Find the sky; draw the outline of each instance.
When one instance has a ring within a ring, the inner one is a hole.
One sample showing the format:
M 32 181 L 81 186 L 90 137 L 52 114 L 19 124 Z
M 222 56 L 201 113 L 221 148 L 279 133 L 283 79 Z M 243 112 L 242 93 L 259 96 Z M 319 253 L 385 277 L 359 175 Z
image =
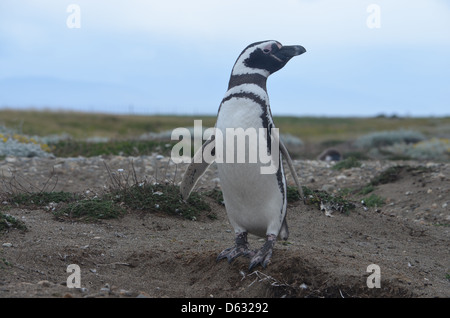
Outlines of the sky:
M 107 0 L 0 0 L 0 109 L 44 109 L 132 114 L 215 115 L 226 90 L 232 66 L 240 53 L 248 44 L 263 40 L 276 40 L 285 45 L 303 45 L 308 52 L 294 58 L 281 70 L 271 76 L 267 84 L 273 115 L 316 116 L 450 116 L 450 1 L 446 0 L 257 0 L 167 0 L 163 1 L 143 0 L 114 1 Z

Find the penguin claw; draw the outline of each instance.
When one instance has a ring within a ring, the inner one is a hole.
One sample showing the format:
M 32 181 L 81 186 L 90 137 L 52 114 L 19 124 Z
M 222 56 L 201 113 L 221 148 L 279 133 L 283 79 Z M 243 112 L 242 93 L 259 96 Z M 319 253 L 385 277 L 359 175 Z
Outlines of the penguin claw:
M 249 271 L 260 264 L 265 269 L 270 262 L 272 254 L 272 249 L 271 249 L 265 252 L 258 251 L 254 257 L 251 260 L 249 267 Z
M 220 261 L 222 259 L 227 258 L 228 263 L 231 263 L 233 260 L 242 255 L 246 257 L 249 252 L 248 249 L 243 247 L 235 246 L 236 247 L 231 247 L 224 250 L 217 256 L 216 261 Z
M 233 260 L 242 255 L 247 256 L 252 253 L 248 250 L 247 235 L 246 231 L 241 233 L 237 233 L 236 236 L 236 245 L 233 247 L 228 248 L 224 250 L 217 256 L 216 261 L 218 261 L 222 259 L 227 258 L 227 259 L 230 264 Z
M 249 271 L 253 269 L 255 267 L 260 264 L 264 268 L 268 267 L 267 266 L 270 262 L 272 256 L 273 248 L 274 245 L 276 240 L 276 236 L 272 235 L 268 235 L 267 240 L 260 250 L 258 250 L 252 258 L 249 267 Z

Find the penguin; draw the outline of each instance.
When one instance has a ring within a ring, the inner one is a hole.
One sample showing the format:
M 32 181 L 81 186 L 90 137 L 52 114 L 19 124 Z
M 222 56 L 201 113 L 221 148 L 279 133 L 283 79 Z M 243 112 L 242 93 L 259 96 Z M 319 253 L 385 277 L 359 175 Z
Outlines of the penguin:
M 299 45 L 284 46 L 278 41 L 270 40 L 257 42 L 247 46 L 238 57 L 232 69 L 227 91 L 219 107 L 215 128 L 217 133 L 206 141 L 194 156 L 183 177 L 180 187 L 182 197 L 186 200 L 195 184 L 210 164 L 200 160 L 205 150 L 211 151 L 210 155 L 216 156 L 220 144 L 226 153 L 227 138 L 226 129 L 234 128 L 264 130 L 267 134 L 257 137 L 267 139 L 257 145 L 267 147 L 262 150 L 273 157 L 277 155 L 274 173 L 261 173 L 262 162 L 237 162 L 216 161 L 218 174 L 229 221 L 235 231 L 235 245 L 222 251 L 217 257 L 217 261 L 227 258 L 229 263 L 240 256 L 250 257 L 249 270 L 259 265 L 265 268 L 271 260 L 273 248 L 278 237 L 286 241 L 289 234 L 286 218 L 287 190 L 282 158 L 286 159 L 301 196 L 303 195 L 292 161 L 284 144 L 278 139 L 280 153 L 271 148 L 271 132 L 275 125 L 272 117 L 266 85 L 269 76 L 284 67 L 291 58 L 306 52 L 305 48 Z M 248 233 L 267 238 L 264 244 L 259 250 L 250 250 L 247 238 Z M 251 139 L 247 139 L 245 159 L 249 157 Z M 222 142 L 219 144 L 215 138 L 219 136 L 217 130 L 221 131 Z

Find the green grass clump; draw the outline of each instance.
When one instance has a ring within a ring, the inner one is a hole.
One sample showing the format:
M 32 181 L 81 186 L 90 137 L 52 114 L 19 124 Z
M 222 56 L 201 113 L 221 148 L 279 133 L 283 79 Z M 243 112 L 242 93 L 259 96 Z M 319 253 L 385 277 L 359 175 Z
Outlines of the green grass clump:
M 0 269 L 5 269 L 9 267 L 12 267 L 12 265 L 7 259 L 3 258 L 1 258 L 0 261 Z
M 395 166 L 388 168 L 373 178 L 370 183 L 371 185 L 376 186 L 381 184 L 385 184 L 390 183 L 397 181 L 400 177 L 400 173 L 405 170 L 405 166 Z
M 41 206 L 52 202 L 56 203 L 63 202 L 68 202 L 76 200 L 80 197 L 73 193 L 60 191 L 62 192 L 50 192 L 28 193 L 19 193 L 11 195 L 9 201 L 16 204 L 20 205 L 29 206 Z
M 0 233 L 12 228 L 15 228 L 19 230 L 23 231 L 27 230 L 26 226 L 22 221 L 18 220 L 12 216 L 7 214 L 2 214 L 4 213 L 0 212 Z
M 287 201 L 288 203 L 292 203 L 302 199 L 299 194 L 297 186 L 292 186 L 288 185 L 287 188 Z
M 358 194 L 363 195 L 365 195 L 374 191 L 375 189 L 374 185 L 370 184 L 368 184 L 359 191 Z
M 332 168 L 332 169 L 337 170 L 349 169 L 355 167 L 359 167 L 361 166 L 361 162 L 357 159 L 354 157 L 349 157 L 335 164 Z
M 150 155 L 155 152 L 165 155 L 170 155 L 171 150 L 174 143 L 172 142 L 148 140 L 115 140 L 104 142 L 96 142 L 80 141 L 69 139 L 65 140 L 62 140 L 50 145 L 53 154 L 57 157 L 75 157 L 80 156 L 89 157 L 105 155 L 139 156 L 140 155 Z
M 217 203 L 221 205 L 225 205 L 222 192 L 220 189 L 214 188 L 214 189 L 207 191 L 204 194 L 207 196 L 211 198 Z
M 385 204 L 385 200 L 381 197 L 375 194 L 373 194 L 368 197 L 362 199 L 362 200 L 367 207 L 379 207 L 384 205 Z
M 62 218 L 77 219 L 85 221 L 94 221 L 100 219 L 108 219 L 117 218 L 125 214 L 126 210 L 121 207 L 110 200 L 101 199 L 97 198 L 98 199 L 89 199 L 72 202 L 66 205 L 62 208 L 55 211 L 52 213 L 58 218 Z
M 122 203 L 130 209 L 151 212 L 162 212 L 194 220 L 198 218 L 202 212 L 211 212 L 211 207 L 207 204 L 199 193 L 193 192 L 185 203 L 182 199 L 179 187 L 172 184 L 154 183 L 155 184 L 145 183 L 137 183 L 127 188 L 112 190 L 110 195 L 116 203 Z M 215 216 L 208 214 L 208 217 L 215 218 Z

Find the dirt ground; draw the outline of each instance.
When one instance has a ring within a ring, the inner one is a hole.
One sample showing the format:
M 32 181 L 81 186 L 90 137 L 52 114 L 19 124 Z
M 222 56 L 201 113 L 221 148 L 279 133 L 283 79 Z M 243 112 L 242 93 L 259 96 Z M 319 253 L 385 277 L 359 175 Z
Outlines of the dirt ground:
M 24 232 L 14 229 L 0 235 L 0 297 L 198 297 L 202 298 L 223 297 L 450 297 L 450 227 L 449 188 L 450 164 L 409 162 L 404 164 L 415 166 L 427 166 L 427 170 L 403 171 L 398 180 L 377 186 L 375 193 L 386 199 L 386 204 L 378 208 L 365 208 L 360 204 L 348 214 L 333 212 L 330 217 L 315 207 L 298 202 L 288 206 L 288 221 L 290 236 L 286 243 L 277 242 L 271 262 L 266 269 L 258 267 L 248 272 L 249 259 L 239 258 L 230 264 L 224 260 L 216 262 L 217 253 L 234 244 L 234 235 L 223 206 L 209 200 L 217 219 L 201 218 L 194 221 L 160 214 L 147 214 L 130 211 L 124 218 L 88 223 L 56 220 L 48 209 L 30 210 L 12 206 L 7 212 L 25 223 L 29 231 Z M 114 169 L 124 167 L 128 158 L 116 157 L 89 159 L 21 159 L 8 157 L 0 163 L 6 179 L 15 173 L 21 173 L 25 180 L 43 185 L 52 169 L 60 177 L 56 190 L 73 191 L 91 191 L 107 182 L 107 175 L 101 162 L 105 161 Z M 315 189 L 326 188 L 330 191 L 346 187 L 362 186 L 378 173 L 399 162 L 365 162 L 362 167 L 340 171 L 332 170 L 329 163 L 313 161 L 295 161 L 302 184 Z M 80 267 L 81 288 L 69 288 L 67 266 L 74 263 Z M 372 272 L 366 270 L 371 263 L 380 267 L 380 288 L 369 288 L 367 282 Z M 205 175 L 197 189 L 212 188 L 218 184 L 213 167 Z M 151 159 L 136 158 L 135 165 L 138 172 L 152 174 Z M 251 247 L 259 248 L 264 242 L 259 238 L 250 236 Z

